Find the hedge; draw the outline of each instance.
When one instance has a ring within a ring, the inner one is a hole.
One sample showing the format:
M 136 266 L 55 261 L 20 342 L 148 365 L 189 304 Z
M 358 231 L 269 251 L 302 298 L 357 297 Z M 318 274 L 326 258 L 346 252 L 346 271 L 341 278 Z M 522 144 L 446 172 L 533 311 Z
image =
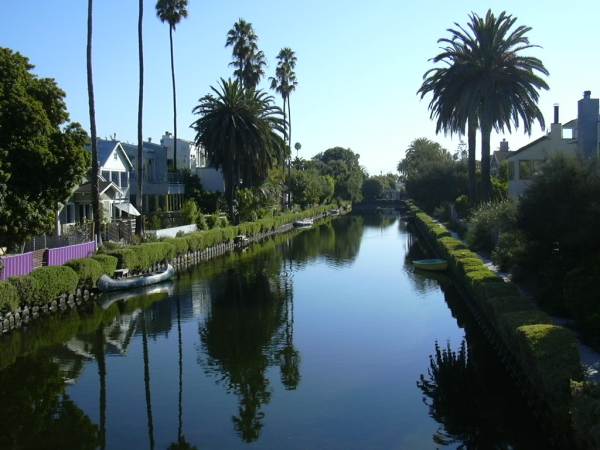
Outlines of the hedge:
M 96 287 L 97 282 L 104 273 L 105 273 L 101 264 L 96 260 L 92 258 L 84 258 L 67 262 L 64 266 L 71 267 L 76 272 L 79 278 L 79 286 L 90 288 Z
M 573 406 L 572 419 L 575 436 L 582 448 L 600 448 L 600 387 L 597 383 L 583 382 L 575 382 L 571 381 L 571 393 L 573 400 Z
M 38 280 L 32 276 L 24 276 L 20 277 L 13 277 L 8 280 L 14 286 L 17 291 L 20 305 L 26 305 L 28 304 L 35 305 L 40 303 L 42 299 L 42 295 Z
M 4 312 L 11 311 L 15 311 L 19 305 L 19 298 L 18 293 L 15 287 L 10 283 L 6 281 L 0 281 L 0 311 Z
M 103 273 L 112 276 L 117 268 L 118 263 L 118 259 L 116 257 L 106 254 L 97 254 L 91 257 L 95 260 L 100 264 L 102 268 Z
M 79 280 L 77 274 L 72 268 L 65 266 L 46 266 L 34 270 L 31 274 L 39 283 L 40 301 L 44 303 L 49 302 L 54 300 L 63 294 L 74 294 L 77 288 Z
M 486 266 L 476 254 L 460 245 L 460 241 L 451 238 L 445 228 L 411 203 L 408 208 L 414 215 L 417 227 L 430 237 L 439 253 L 448 258 L 450 267 L 471 296 L 475 304 L 485 316 L 523 371 L 529 377 L 529 381 L 548 402 L 554 412 L 564 419 L 568 417 L 569 408 L 571 404 L 570 391 L 570 382 L 581 378 L 582 374 L 577 341 L 574 335 L 567 329 L 552 324 L 552 320 L 548 315 L 537 309 L 533 303 L 522 297 L 514 284 L 506 282 Z

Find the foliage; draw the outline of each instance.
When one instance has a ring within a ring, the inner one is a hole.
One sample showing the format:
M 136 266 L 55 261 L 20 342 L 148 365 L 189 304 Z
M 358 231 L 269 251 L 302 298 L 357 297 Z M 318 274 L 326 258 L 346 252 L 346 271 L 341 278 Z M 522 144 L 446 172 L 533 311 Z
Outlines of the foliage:
M 327 150 L 314 156 L 312 166 L 323 175 L 328 175 L 333 178 L 335 186 L 335 196 L 339 199 L 354 202 L 359 202 L 362 198 L 362 184 L 366 175 L 359 163 L 360 155 L 349 149 L 338 147 L 327 149 Z
M 201 231 L 205 230 L 209 228 L 208 225 L 206 217 L 204 214 L 200 213 L 197 218 L 196 222 L 197 230 Z
M 88 137 L 79 124 L 70 122 L 64 98 L 65 94 L 53 79 L 36 77 L 31 71 L 34 67 L 27 58 L 6 48 L 0 48 L 0 246 L 13 247 L 25 241 L 28 237 L 50 231 L 55 224 L 55 215 L 58 205 L 69 197 L 73 189 L 81 183 L 90 163 L 89 154 L 83 149 Z
M 456 211 L 460 216 L 465 217 L 467 216 L 470 210 L 471 204 L 470 200 L 468 196 L 464 194 L 462 194 L 457 197 L 454 203 L 454 204 Z
M 371 177 L 363 180 L 362 191 L 363 197 L 367 200 L 375 200 L 381 197 L 384 190 L 384 184 L 382 180 L 376 177 Z
M 219 90 L 212 88 L 213 93 L 202 97 L 193 112 L 200 116 L 192 125 L 196 132 L 196 143 L 204 147 L 211 165 L 223 171 L 225 183 L 225 195 L 228 203 L 230 218 L 235 218 L 234 207 L 235 192 L 242 182 L 242 187 L 257 187 L 265 181 L 271 168 L 282 163 L 287 156 L 284 139 L 285 133 L 285 124 L 281 109 L 273 105 L 273 98 L 260 91 L 246 90 L 236 81 L 226 81 L 222 79 Z
M 600 309 L 598 281 L 600 274 L 600 266 L 596 265 L 583 268 L 575 268 L 566 274 L 563 284 L 564 300 L 567 311 L 572 315 L 584 337 L 587 341 L 593 344 L 596 348 L 600 347 Z
M 188 199 L 183 203 L 182 210 L 182 214 L 187 224 L 194 224 L 197 222 L 198 216 L 200 212 L 194 200 Z
M 234 74 L 240 84 L 246 89 L 251 90 L 255 90 L 264 74 L 264 68 L 266 65 L 266 59 L 263 51 L 258 49 L 258 38 L 251 24 L 240 18 L 228 32 L 225 47 L 231 46 L 233 60 L 229 65 L 235 68 Z
M 14 286 L 17 292 L 19 298 L 18 303 L 20 306 L 29 305 L 38 305 L 41 301 L 41 293 L 39 283 L 37 279 L 31 276 L 24 276 L 20 277 L 13 277 L 8 280 Z
M 571 393 L 573 401 L 572 413 L 573 423 L 573 427 L 581 448 L 600 448 L 600 384 L 593 382 L 583 382 L 571 381 Z
M 469 245 L 478 250 L 484 250 L 490 252 L 495 248 L 501 233 L 514 231 L 517 223 L 517 205 L 513 202 L 509 200 L 504 201 L 484 203 L 474 210 L 469 219 L 466 239 Z
M 112 256 L 105 254 L 97 254 L 91 257 L 95 260 L 100 264 L 102 268 L 102 272 L 107 275 L 112 276 L 117 267 L 118 259 Z
M 40 302 L 45 303 L 50 302 L 56 299 L 63 294 L 74 294 L 78 286 L 79 278 L 77 274 L 71 267 L 63 266 L 43 266 L 33 271 L 30 276 L 36 279 L 39 285 L 40 297 Z
M 6 281 L 0 281 L 0 311 L 15 311 L 19 305 L 19 295 L 17 290 L 13 284 Z
M 292 194 L 293 202 L 305 208 L 319 203 L 323 195 L 322 188 L 323 184 L 320 178 L 322 178 L 314 171 L 300 171 L 294 170 L 288 182 L 290 191 Z
M 96 260 L 92 258 L 84 258 L 70 261 L 64 265 L 71 268 L 77 273 L 79 280 L 79 285 L 81 286 L 90 288 L 95 287 L 97 282 L 104 273 L 103 266 Z M 113 271 L 109 273 L 112 275 Z
M 174 247 L 175 253 L 178 256 L 186 254 L 189 250 L 189 246 L 188 241 L 184 238 L 186 237 L 175 237 L 177 238 L 172 238 L 166 239 L 162 241 L 170 244 Z
M 502 270 L 506 271 L 514 267 L 520 261 L 523 259 L 526 251 L 526 242 L 524 236 L 520 231 L 516 230 L 517 231 L 500 232 L 497 242 L 491 254 L 493 262 Z

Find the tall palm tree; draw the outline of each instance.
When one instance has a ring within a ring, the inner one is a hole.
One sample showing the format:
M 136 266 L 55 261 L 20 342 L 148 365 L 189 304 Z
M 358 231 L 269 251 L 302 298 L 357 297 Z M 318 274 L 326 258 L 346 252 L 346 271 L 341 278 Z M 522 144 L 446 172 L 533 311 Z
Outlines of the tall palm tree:
M 87 29 L 87 50 L 86 52 L 87 68 L 88 101 L 89 107 L 91 142 L 92 167 L 91 176 L 92 206 L 94 220 L 94 224 L 96 239 L 98 246 L 102 245 L 101 227 L 102 211 L 100 207 L 99 180 L 98 156 L 97 151 L 97 137 L 95 115 L 94 86 L 93 85 L 92 60 L 93 10 L 93 0 L 88 0 Z
M 137 161 L 137 188 L 136 205 L 140 214 L 137 219 L 136 232 L 141 237 L 144 233 L 143 202 L 143 129 L 142 125 L 143 115 L 143 101 L 144 79 L 143 43 L 143 0 L 139 0 L 138 29 L 139 68 L 139 87 L 138 110 L 138 127 L 137 132 L 138 136 Z
M 212 93 L 200 99 L 193 112 L 200 116 L 192 125 L 196 132 L 196 144 L 205 147 L 207 156 L 213 167 L 222 169 L 225 181 L 225 192 L 231 219 L 235 221 L 234 204 L 235 192 L 242 182 L 244 187 L 252 187 L 260 185 L 266 178 L 270 169 L 287 158 L 286 144 L 284 140 L 286 133 L 282 110 L 273 104 L 273 98 L 261 91 L 244 89 L 238 81 L 222 80 L 218 89 L 211 87 Z
M 145 396 L 146 400 L 147 418 L 147 423 L 150 449 L 153 450 L 155 445 L 153 419 L 151 399 L 150 373 L 149 366 L 149 357 L 147 333 L 147 329 L 145 315 L 145 311 L 141 311 L 141 320 L 142 336 L 143 354 L 144 376 Z
M 473 13 L 469 16 L 470 20 L 466 28 L 456 24 L 456 29 L 448 29 L 452 37 L 439 40 L 446 45 L 441 54 L 436 57 L 438 61 L 446 63 L 450 67 L 455 66 L 454 75 L 460 74 L 460 78 L 452 87 L 462 94 L 455 98 L 459 103 L 455 110 L 460 110 L 461 119 L 456 121 L 454 125 L 459 126 L 459 122 L 476 116 L 481 131 L 482 197 L 484 201 L 491 197 L 490 163 L 490 138 L 492 129 L 511 132 L 513 124 L 516 129 L 522 120 L 524 131 L 530 134 L 534 123 L 538 121 L 543 129 L 545 125 L 543 115 L 537 104 L 540 89 L 548 89 L 548 85 L 540 76 L 549 74 L 540 59 L 530 56 L 522 56 L 522 52 L 538 46 L 530 44 L 527 34 L 532 28 L 523 25 L 513 28 L 517 18 L 503 12 L 496 16 L 489 9 L 484 18 Z M 450 92 L 445 99 L 452 98 L 454 94 Z
M 247 89 L 256 89 L 261 79 L 264 75 L 264 69 L 266 65 L 266 61 L 264 53 L 258 49 L 258 37 L 253 29 L 252 24 L 240 18 L 228 32 L 225 47 L 232 46 L 232 52 L 233 60 L 229 65 L 235 68 L 234 75 L 241 84 Z
M 169 26 L 169 33 L 172 81 L 173 109 L 174 132 L 173 157 L 173 170 L 177 171 L 177 118 L 176 95 L 175 72 L 174 63 L 173 40 L 173 32 L 177 24 L 184 18 L 188 17 L 187 4 L 187 0 L 158 0 L 156 6 L 157 15 L 161 22 L 167 22 Z

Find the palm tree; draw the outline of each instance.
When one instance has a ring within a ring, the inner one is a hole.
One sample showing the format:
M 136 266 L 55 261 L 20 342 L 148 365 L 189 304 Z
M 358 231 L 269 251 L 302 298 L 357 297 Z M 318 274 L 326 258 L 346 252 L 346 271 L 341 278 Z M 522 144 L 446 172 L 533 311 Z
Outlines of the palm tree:
M 138 29 L 139 68 L 139 88 L 138 111 L 138 136 L 137 175 L 137 188 L 136 205 L 140 214 L 137 219 L 136 231 L 139 236 L 143 236 L 144 232 L 143 203 L 143 131 L 142 127 L 143 111 L 144 68 L 143 53 L 143 0 L 139 0 Z
M 260 80 L 264 75 L 264 69 L 266 65 L 266 61 L 264 53 L 257 48 L 258 37 L 253 29 L 252 24 L 240 18 L 228 32 L 225 47 L 232 46 L 232 52 L 233 60 L 229 65 L 235 68 L 234 74 L 238 81 L 247 89 L 256 89 Z
M 147 329 L 145 316 L 145 312 L 141 311 L 142 344 L 143 348 L 144 381 L 147 415 L 147 423 L 150 449 L 153 450 L 155 445 L 154 436 L 153 416 L 152 412 L 150 379 L 149 360 L 148 342 L 147 335 Z
M 506 129 L 511 133 L 513 124 L 516 129 L 522 120 L 524 131 L 530 134 L 534 123 L 537 119 L 543 129 L 545 125 L 543 115 L 537 105 L 540 89 L 548 89 L 548 84 L 539 76 L 550 74 L 538 58 L 527 56 L 522 56 L 522 52 L 538 46 L 530 44 L 527 35 L 531 28 L 523 25 L 513 28 L 517 18 L 503 12 L 496 17 L 489 9 L 484 18 L 472 13 L 469 18 L 467 29 L 457 24 L 455 29 L 448 30 L 452 37 L 439 40 L 447 45 L 435 59 L 453 68 L 452 76 L 458 77 L 440 100 L 444 102 L 454 99 L 458 104 L 453 108 L 457 116 L 450 121 L 450 128 L 457 130 L 468 119 L 470 123 L 476 118 L 481 131 L 482 149 L 482 200 L 488 200 L 491 196 L 490 163 L 490 139 L 492 128 L 499 132 Z M 446 118 L 453 107 L 446 105 L 443 110 Z
M 169 25 L 170 53 L 171 59 L 172 90 L 173 100 L 174 141 L 173 147 L 174 151 L 173 156 L 173 170 L 177 171 L 177 118 L 176 93 L 174 59 L 173 44 L 173 32 L 176 26 L 182 19 L 187 17 L 188 13 L 187 8 L 187 0 L 158 0 L 156 6 L 157 15 L 161 22 L 167 22 Z
M 99 173 L 98 167 L 97 138 L 95 114 L 94 88 L 93 84 L 92 61 L 92 39 L 93 29 L 92 25 L 93 0 L 88 0 L 87 29 L 87 49 L 86 53 L 87 65 L 87 74 L 88 96 L 90 123 L 92 165 L 91 178 L 92 206 L 96 239 L 98 246 L 102 245 L 101 227 L 102 211 L 100 207 L 99 181 L 98 177 Z
M 269 170 L 287 157 L 285 138 L 286 133 L 282 110 L 273 104 L 273 97 L 259 90 L 244 89 L 238 81 L 222 80 L 218 89 L 211 87 L 212 93 L 200 99 L 193 112 L 200 116 L 192 125 L 196 132 L 195 143 L 204 147 L 208 158 L 213 167 L 222 169 L 225 181 L 225 193 L 231 219 L 235 221 L 234 200 L 237 188 L 242 183 L 244 187 L 256 187 L 267 178 Z

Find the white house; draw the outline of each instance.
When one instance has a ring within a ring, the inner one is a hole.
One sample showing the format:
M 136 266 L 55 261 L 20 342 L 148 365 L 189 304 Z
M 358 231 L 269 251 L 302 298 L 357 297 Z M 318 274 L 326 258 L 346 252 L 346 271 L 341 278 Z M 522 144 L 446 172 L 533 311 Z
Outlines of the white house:
M 115 140 L 102 140 L 98 139 L 97 146 L 99 173 L 99 180 L 100 202 L 103 209 L 103 218 L 104 222 L 121 219 L 129 219 L 140 214 L 129 201 L 130 173 L 133 167 L 121 143 Z M 76 189 L 70 197 L 59 208 L 57 220 L 57 230 L 59 234 L 67 227 L 78 223 L 82 223 L 93 219 L 92 206 L 92 187 L 89 179 Z M 86 149 L 91 152 L 91 145 Z
M 193 173 L 197 167 L 204 167 L 206 164 L 204 153 L 200 147 L 189 141 L 177 138 L 177 170 L 188 169 Z M 169 132 L 165 132 L 161 139 L 160 144 L 167 148 L 167 161 L 169 169 L 173 167 L 174 153 L 174 136 Z
M 559 120 L 559 107 L 555 104 L 554 111 L 554 121 L 548 134 L 535 140 L 507 156 L 509 177 L 509 196 L 514 199 L 518 199 L 526 190 L 530 183 L 533 176 L 539 171 L 546 160 L 555 155 L 561 154 L 579 156 L 585 158 L 597 157 L 600 146 L 599 134 L 600 118 L 599 103 L 598 99 L 591 99 L 591 91 L 586 91 L 583 98 L 578 103 L 578 118 L 569 122 L 563 126 Z

